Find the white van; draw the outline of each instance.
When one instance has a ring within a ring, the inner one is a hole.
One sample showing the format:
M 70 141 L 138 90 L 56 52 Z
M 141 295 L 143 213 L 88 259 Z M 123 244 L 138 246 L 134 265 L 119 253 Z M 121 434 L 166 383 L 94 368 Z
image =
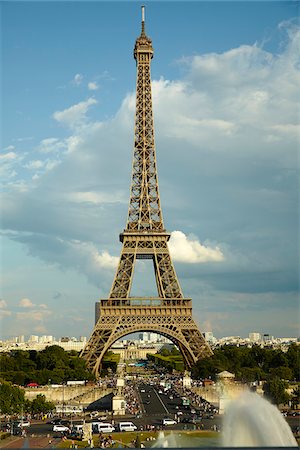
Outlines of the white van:
M 137 426 L 132 422 L 121 422 L 118 424 L 120 432 L 125 431 L 133 431 L 137 430 Z
M 92 425 L 92 429 L 94 433 L 102 433 L 100 432 L 107 433 L 105 432 L 109 433 L 113 432 L 115 429 L 115 428 L 112 424 L 108 423 L 100 422 L 93 422 Z

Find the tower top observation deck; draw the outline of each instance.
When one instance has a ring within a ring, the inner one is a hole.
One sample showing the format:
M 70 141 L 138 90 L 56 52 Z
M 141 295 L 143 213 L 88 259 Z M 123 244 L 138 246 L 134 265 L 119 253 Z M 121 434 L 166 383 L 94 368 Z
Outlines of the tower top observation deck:
M 142 15 L 141 30 L 141 34 L 136 40 L 134 50 L 134 57 L 138 62 L 138 54 L 141 53 L 149 53 L 151 54 L 151 58 L 153 58 L 154 51 L 152 45 L 152 40 L 146 35 L 145 30 L 145 6 L 141 6 Z

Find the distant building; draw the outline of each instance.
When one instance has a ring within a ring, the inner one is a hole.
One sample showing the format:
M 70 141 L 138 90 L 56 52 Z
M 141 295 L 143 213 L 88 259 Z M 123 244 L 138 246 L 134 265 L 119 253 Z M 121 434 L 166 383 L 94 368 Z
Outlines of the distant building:
M 212 344 L 216 343 L 217 339 L 213 336 L 213 332 L 209 331 L 211 332 L 203 332 L 203 336 L 206 341 L 210 344 Z
M 250 333 L 249 334 L 249 340 L 252 342 L 260 342 L 262 339 L 262 337 L 260 333 L 256 332 L 252 332 Z

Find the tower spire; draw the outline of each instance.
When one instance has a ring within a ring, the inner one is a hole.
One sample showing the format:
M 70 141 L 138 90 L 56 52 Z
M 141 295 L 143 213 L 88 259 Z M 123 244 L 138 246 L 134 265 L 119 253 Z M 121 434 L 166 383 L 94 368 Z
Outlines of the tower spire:
M 145 6 L 143 6 L 145 5 L 141 6 L 142 16 L 142 30 L 141 34 L 144 35 L 145 35 Z

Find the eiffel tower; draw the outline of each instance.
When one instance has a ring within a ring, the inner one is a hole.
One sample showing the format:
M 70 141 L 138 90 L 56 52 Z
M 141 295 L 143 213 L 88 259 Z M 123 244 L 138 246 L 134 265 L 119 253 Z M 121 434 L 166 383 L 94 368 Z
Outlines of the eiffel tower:
M 198 359 L 210 356 L 212 351 L 204 339 L 192 317 L 192 300 L 183 296 L 170 255 L 167 243 L 171 235 L 164 228 L 159 194 L 154 136 L 150 68 L 150 63 L 153 56 L 152 40 L 145 33 L 144 7 L 142 7 L 142 22 L 141 33 L 135 42 L 134 55 L 137 67 L 135 128 L 134 133 L 134 147 L 131 190 L 126 228 L 120 235 L 120 240 L 123 245 L 119 263 L 108 299 L 100 299 L 100 311 L 99 318 L 89 339 L 80 356 L 87 360 L 87 365 L 98 377 L 103 356 L 115 341 L 132 332 L 149 331 L 165 336 L 178 346 L 183 356 L 186 367 L 190 368 Z M 158 297 L 130 297 L 130 292 L 136 259 L 149 259 L 153 261 Z

